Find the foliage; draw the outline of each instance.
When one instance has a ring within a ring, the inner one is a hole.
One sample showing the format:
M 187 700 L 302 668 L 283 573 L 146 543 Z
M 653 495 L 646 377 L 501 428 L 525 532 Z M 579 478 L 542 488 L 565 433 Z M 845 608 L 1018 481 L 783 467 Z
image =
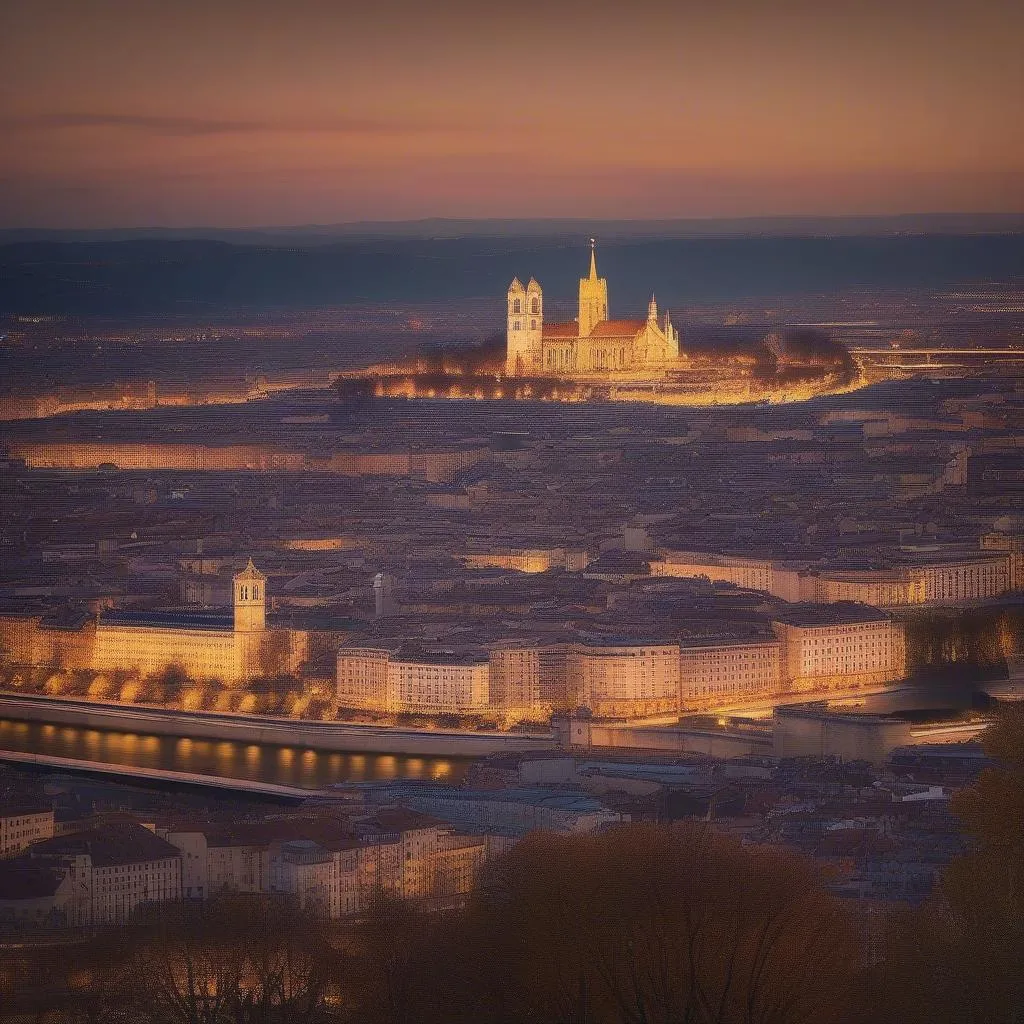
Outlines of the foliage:
M 331 946 L 326 928 L 274 899 L 261 897 L 227 897 L 202 905 L 159 906 L 141 915 L 134 925 L 129 944 L 108 933 L 73 951 L 65 966 L 62 1020 L 92 1024 L 270 1024 L 319 1024 L 338 1019 L 338 983 L 343 961 Z
M 596 836 L 531 835 L 499 862 L 466 913 L 440 922 L 421 919 L 400 908 L 388 908 L 364 928 L 367 967 L 359 1008 L 366 1021 L 479 1022 L 591 1022 L 597 1024 L 751 1021 L 793 1024 L 835 1020 L 846 1001 L 856 960 L 855 932 L 843 907 L 824 893 L 810 867 L 789 853 L 763 849 L 751 852 L 706 830 L 629 826 Z
M 937 893 L 921 908 L 894 917 L 864 1016 L 870 1021 L 893 1020 L 917 1024 L 1017 1024 L 1024 1010 L 1024 976 L 1019 969 L 1024 960 L 1024 705 L 1001 709 L 998 719 L 985 733 L 985 750 L 997 764 L 983 772 L 973 785 L 953 795 L 953 808 L 976 843 L 971 851 L 949 864 Z

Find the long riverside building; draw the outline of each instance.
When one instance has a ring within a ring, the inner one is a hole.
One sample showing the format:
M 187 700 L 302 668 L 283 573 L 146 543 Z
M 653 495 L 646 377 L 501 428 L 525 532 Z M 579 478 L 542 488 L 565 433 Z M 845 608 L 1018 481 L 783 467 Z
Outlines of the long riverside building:
M 783 693 L 879 684 L 902 679 L 907 669 L 903 625 L 885 613 L 869 608 L 834 609 L 798 606 L 772 623 L 773 635 L 746 639 L 691 638 L 683 642 L 549 643 L 517 639 L 465 651 L 351 645 L 339 649 L 337 660 L 337 697 L 340 707 L 375 711 L 490 715 L 504 720 L 542 719 L 555 712 L 587 707 L 598 717 L 627 719 L 696 709 Z
M 233 686 L 259 676 L 295 671 L 308 655 L 308 634 L 302 630 L 268 628 L 266 618 L 266 576 L 250 562 L 233 577 L 233 602 L 230 614 L 199 611 L 131 611 L 115 609 L 103 613 L 92 621 L 84 619 L 69 627 L 49 627 L 39 616 L 0 615 L 0 639 L 12 663 L 30 666 L 54 666 L 61 669 L 89 669 L 105 673 L 126 671 L 146 675 L 177 666 L 195 681 L 214 680 Z
M 97 442 L 73 441 L 12 441 L 7 446 L 10 456 L 22 459 L 31 467 L 66 469 L 88 469 L 109 465 L 124 470 L 168 470 L 257 472 L 310 471 L 350 476 L 397 476 L 436 482 L 449 482 L 461 471 L 489 457 L 491 452 L 487 448 L 389 451 L 341 451 L 320 456 L 266 444 L 238 444 L 216 445 L 145 441 Z
M 987 600 L 1024 586 L 1024 559 L 1010 547 L 999 548 L 996 541 L 985 539 L 981 550 L 944 557 L 939 553 L 905 564 L 861 569 L 793 568 L 766 558 L 722 555 L 709 552 L 661 551 L 662 558 L 650 562 L 651 576 L 703 578 L 767 592 L 785 600 L 824 604 L 854 602 L 880 607 L 951 604 Z

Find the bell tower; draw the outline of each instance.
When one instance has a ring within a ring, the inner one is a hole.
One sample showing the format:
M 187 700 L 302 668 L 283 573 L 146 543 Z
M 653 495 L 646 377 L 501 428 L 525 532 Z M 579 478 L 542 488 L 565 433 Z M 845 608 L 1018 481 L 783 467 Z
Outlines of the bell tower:
M 539 370 L 541 361 L 543 322 L 543 296 L 541 286 L 532 276 L 526 288 L 526 307 L 527 311 L 526 320 L 527 339 L 534 362 L 534 368 Z
M 257 569 L 250 558 L 246 567 L 233 577 L 233 595 L 234 629 L 236 633 L 250 633 L 263 631 L 266 627 L 266 576 Z
M 588 337 L 597 323 L 608 319 L 608 299 L 606 279 L 597 277 L 596 262 L 595 239 L 590 238 L 591 251 L 590 270 L 588 278 L 581 278 L 579 284 L 579 302 L 578 313 L 579 337 Z
M 529 375 L 539 369 L 543 316 L 542 291 L 538 283 L 532 278 L 526 288 L 516 277 L 509 287 L 507 299 L 507 327 L 506 374 L 513 376 Z

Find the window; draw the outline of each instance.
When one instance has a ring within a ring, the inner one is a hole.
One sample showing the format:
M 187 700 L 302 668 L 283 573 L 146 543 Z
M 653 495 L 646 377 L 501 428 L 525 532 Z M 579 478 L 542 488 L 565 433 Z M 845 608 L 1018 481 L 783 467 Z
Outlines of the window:
M 540 310 L 539 304 L 539 300 L 535 295 L 532 300 L 531 306 L 531 310 L 530 310 L 532 314 L 539 314 Z
M 512 303 L 512 310 L 513 314 L 519 314 L 522 312 L 521 303 L 521 299 L 515 298 Z M 516 326 L 518 330 L 518 323 Z

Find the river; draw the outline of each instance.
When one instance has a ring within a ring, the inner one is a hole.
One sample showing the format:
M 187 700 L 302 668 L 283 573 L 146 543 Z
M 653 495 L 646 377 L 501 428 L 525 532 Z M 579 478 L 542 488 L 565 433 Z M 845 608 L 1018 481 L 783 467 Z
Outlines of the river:
M 310 748 L 155 735 L 0 719 L 0 750 L 29 752 L 119 765 L 161 769 L 315 789 L 335 782 L 398 779 L 418 779 L 457 783 L 465 776 L 469 759 L 384 754 L 319 751 Z

